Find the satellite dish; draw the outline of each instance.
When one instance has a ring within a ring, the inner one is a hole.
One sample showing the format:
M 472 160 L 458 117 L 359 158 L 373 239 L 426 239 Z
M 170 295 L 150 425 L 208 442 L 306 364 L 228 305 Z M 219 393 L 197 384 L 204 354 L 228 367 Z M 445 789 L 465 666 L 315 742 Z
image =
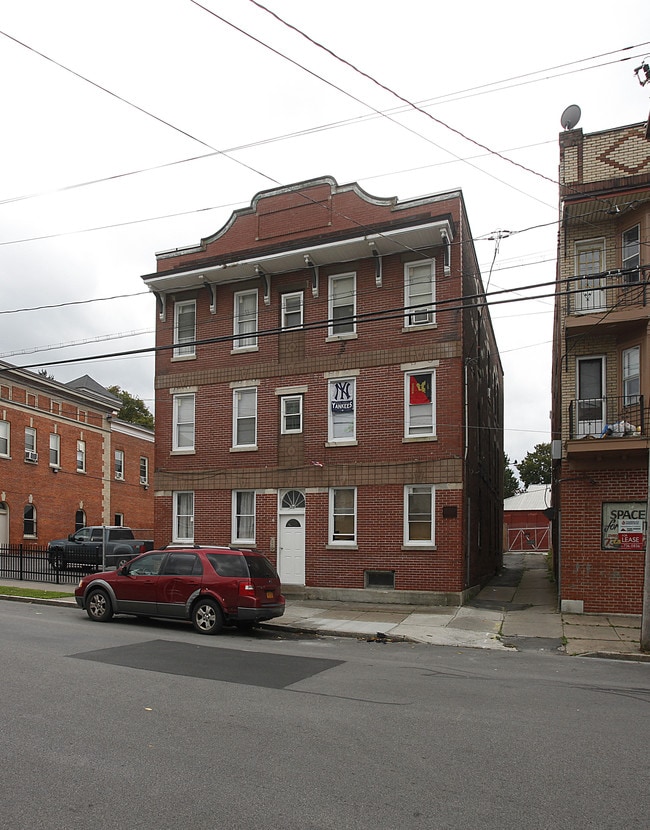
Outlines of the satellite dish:
M 581 111 L 579 105 L 570 105 L 563 111 L 561 118 L 561 123 L 564 129 L 571 130 L 578 124 L 581 116 Z

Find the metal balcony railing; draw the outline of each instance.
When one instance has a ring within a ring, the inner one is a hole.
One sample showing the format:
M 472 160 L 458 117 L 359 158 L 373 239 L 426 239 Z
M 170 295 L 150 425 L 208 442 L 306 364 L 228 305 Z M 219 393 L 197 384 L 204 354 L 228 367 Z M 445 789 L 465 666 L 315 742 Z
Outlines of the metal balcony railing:
M 568 280 L 566 285 L 567 297 L 567 313 L 573 315 L 604 312 L 629 307 L 645 307 L 648 302 L 648 281 L 650 277 L 650 265 L 634 269 L 617 270 L 590 276 L 577 276 Z
M 643 395 L 636 396 L 610 397 L 574 400 L 569 403 L 569 439 L 583 438 L 589 436 L 599 438 L 616 438 L 647 437 L 646 425 L 648 421 Z

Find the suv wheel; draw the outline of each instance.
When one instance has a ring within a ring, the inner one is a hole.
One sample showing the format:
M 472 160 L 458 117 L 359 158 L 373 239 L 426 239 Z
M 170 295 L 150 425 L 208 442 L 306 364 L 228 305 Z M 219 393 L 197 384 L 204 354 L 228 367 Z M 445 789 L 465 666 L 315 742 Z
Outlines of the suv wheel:
M 93 621 L 106 622 L 112 618 L 113 612 L 110 600 L 108 595 L 103 589 L 97 588 L 90 591 L 86 598 L 86 609 L 88 617 Z
M 215 600 L 206 598 L 204 599 L 199 599 L 194 606 L 192 613 L 192 622 L 196 631 L 202 634 L 206 634 L 210 635 L 219 633 L 222 630 L 224 622 L 223 614 L 219 605 Z

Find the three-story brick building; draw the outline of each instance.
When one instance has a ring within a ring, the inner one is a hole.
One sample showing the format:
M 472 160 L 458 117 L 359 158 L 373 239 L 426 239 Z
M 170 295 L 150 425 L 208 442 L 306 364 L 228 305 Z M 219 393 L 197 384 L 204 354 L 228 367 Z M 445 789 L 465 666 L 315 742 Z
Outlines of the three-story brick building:
M 0 546 L 21 544 L 44 545 L 51 539 L 63 537 L 86 524 L 99 525 L 125 524 L 140 530 L 148 537 L 153 531 L 153 490 L 149 490 L 150 467 L 154 454 L 154 431 L 120 421 L 116 417 L 121 401 L 87 375 L 65 384 L 6 363 L 0 363 Z
M 328 177 L 259 193 L 248 208 L 236 211 L 222 229 L 195 245 L 157 254 L 157 272 L 142 277 L 157 298 L 155 541 L 256 546 L 276 561 L 284 586 L 301 586 L 308 595 L 371 598 L 381 589 L 385 599 L 410 597 L 425 601 L 458 602 L 495 572 L 502 558 L 503 394 L 502 371 L 463 200 L 460 190 L 406 201 L 371 197 L 355 184 L 341 186 Z
M 553 535 L 558 573 L 561 607 L 564 611 L 641 613 L 647 524 L 650 375 L 649 299 L 648 295 L 650 226 L 650 146 L 646 123 L 587 134 L 576 128 L 560 134 L 560 221 L 554 336 L 553 389 L 554 504 L 556 512 Z

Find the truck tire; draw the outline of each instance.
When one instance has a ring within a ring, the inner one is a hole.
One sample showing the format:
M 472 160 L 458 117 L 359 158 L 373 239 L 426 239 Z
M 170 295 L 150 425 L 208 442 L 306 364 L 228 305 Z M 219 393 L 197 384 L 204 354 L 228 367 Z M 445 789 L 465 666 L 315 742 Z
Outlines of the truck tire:
M 54 551 L 49 554 L 48 558 L 51 566 L 55 570 L 65 570 L 67 566 L 67 561 L 65 555 L 63 551 Z

